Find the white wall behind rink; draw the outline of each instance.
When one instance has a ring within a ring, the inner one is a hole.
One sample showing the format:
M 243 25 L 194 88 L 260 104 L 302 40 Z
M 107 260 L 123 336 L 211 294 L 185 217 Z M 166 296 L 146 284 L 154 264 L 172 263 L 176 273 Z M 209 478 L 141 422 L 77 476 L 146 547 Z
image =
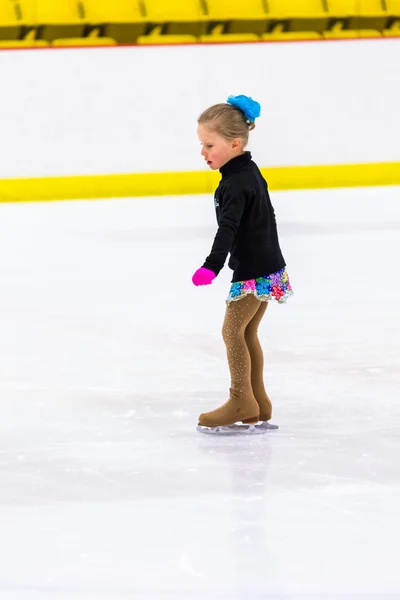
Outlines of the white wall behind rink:
M 196 120 L 199 113 L 210 104 L 226 100 L 229 94 L 248 94 L 261 102 L 263 112 L 252 135 L 251 149 L 260 166 L 324 164 L 393 161 L 400 161 L 400 39 L 357 41 L 162 47 L 141 47 L 0 52 L 0 178 L 60 175 L 196 170 L 204 168 L 196 135 Z

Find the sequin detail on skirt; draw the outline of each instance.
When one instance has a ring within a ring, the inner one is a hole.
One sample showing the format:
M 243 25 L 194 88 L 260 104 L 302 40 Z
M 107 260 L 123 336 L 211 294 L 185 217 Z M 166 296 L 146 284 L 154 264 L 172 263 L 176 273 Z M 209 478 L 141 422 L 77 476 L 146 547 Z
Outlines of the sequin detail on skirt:
M 281 304 L 285 303 L 289 297 L 293 295 L 293 291 L 291 287 L 286 268 L 284 268 L 275 273 L 255 279 L 251 280 L 236 282 L 232 283 L 228 297 L 226 301 L 228 305 L 233 301 L 239 300 L 249 294 L 253 294 L 258 300 L 269 302 L 274 300 Z

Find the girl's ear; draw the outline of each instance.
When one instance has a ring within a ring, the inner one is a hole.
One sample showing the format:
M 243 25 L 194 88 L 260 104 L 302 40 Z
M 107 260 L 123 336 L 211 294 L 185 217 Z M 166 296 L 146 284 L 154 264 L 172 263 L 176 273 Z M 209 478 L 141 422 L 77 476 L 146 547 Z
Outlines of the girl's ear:
M 232 141 L 232 148 L 233 150 L 237 150 L 237 149 L 241 148 L 242 144 L 242 140 L 239 138 L 237 138 Z

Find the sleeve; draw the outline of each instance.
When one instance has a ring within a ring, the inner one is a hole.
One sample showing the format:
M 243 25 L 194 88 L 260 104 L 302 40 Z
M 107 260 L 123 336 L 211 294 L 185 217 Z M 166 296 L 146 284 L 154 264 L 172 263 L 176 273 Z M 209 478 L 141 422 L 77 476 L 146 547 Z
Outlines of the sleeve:
M 246 204 L 246 194 L 244 190 L 239 188 L 235 190 L 231 188 L 224 193 L 221 205 L 221 210 L 218 228 L 210 254 L 207 258 L 203 266 L 218 275 L 225 263 L 229 252 L 231 251 L 233 244 Z

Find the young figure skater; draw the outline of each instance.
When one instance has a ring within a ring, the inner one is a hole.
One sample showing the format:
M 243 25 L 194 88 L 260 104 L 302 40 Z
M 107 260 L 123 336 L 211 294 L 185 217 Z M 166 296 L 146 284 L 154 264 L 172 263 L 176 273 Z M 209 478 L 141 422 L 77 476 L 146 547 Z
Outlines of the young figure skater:
M 262 420 L 267 428 L 272 414 L 272 405 L 264 386 L 263 375 L 264 359 L 257 333 L 258 328 L 270 301 L 285 302 L 292 292 L 283 256 L 279 244 L 275 214 L 270 199 L 266 182 L 252 159 L 250 152 L 244 150 L 248 142 L 249 133 L 255 126 L 254 121 L 260 114 L 260 105 L 247 96 L 230 96 L 226 103 L 217 104 L 204 111 L 198 119 L 198 135 L 202 148 L 201 153 L 212 171 L 219 169 L 222 177 L 214 197 L 218 229 L 210 254 L 201 268 L 196 271 L 192 279 L 194 285 L 210 285 L 223 267 L 230 252 L 229 266 L 233 271 L 233 275 L 222 332 L 226 347 L 231 379 L 229 400 L 222 406 L 199 417 L 199 430 L 218 432 L 220 427 L 231 426 L 240 421 L 244 424 L 243 430 L 254 430 L 254 424 Z

